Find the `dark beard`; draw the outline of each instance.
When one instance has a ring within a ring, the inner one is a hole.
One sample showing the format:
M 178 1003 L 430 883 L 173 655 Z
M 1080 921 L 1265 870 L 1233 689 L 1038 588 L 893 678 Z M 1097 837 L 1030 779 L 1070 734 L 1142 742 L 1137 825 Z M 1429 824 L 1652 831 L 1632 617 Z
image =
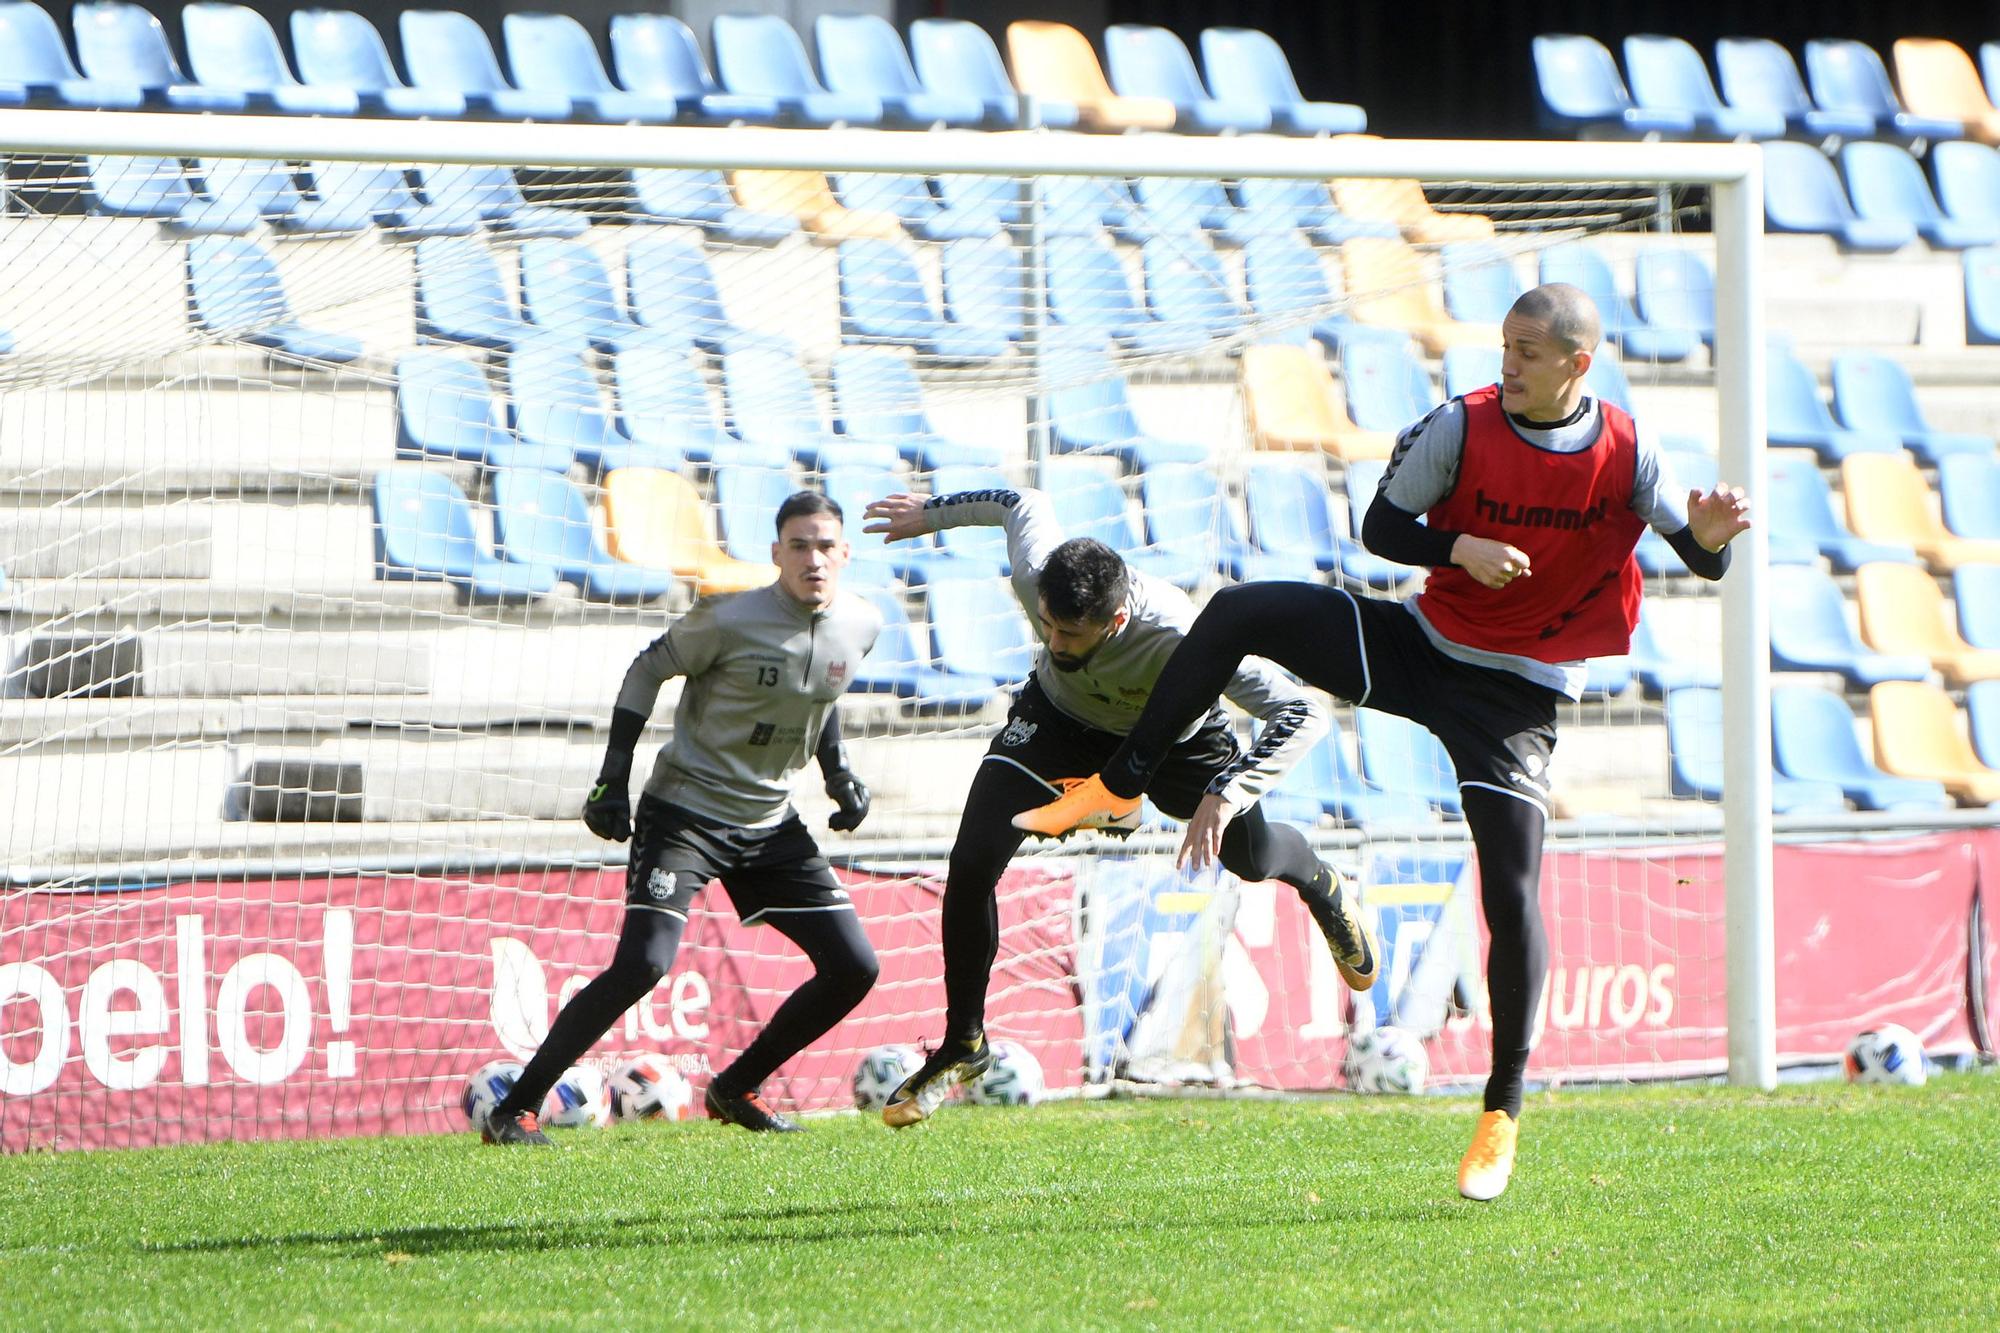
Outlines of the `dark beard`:
M 1050 652 L 1047 660 L 1060 672 L 1071 673 L 1079 670 L 1087 664 L 1087 659 L 1059 656 Z

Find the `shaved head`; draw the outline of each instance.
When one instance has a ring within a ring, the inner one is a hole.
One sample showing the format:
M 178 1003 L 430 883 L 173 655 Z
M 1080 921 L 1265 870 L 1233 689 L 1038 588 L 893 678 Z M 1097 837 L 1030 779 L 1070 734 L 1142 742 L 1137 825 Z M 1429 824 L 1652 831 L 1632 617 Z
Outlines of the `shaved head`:
M 1545 325 L 1551 338 L 1569 354 L 1594 351 L 1601 338 L 1601 322 L 1599 313 L 1590 297 L 1579 287 L 1565 283 L 1550 283 L 1533 288 L 1517 299 L 1509 312 Z

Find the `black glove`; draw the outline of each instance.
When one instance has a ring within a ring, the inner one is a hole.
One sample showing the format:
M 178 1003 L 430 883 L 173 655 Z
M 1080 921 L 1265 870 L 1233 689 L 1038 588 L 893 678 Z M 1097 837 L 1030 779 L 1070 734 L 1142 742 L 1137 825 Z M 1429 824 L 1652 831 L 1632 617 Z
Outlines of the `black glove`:
M 851 831 L 858 827 L 869 813 L 870 795 L 866 787 L 852 771 L 841 768 L 826 779 L 825 793 L 834 800 L 839 808 L 827 819 L 830 829 L 844 832 Z
M 600 838 L 616 842 L 626 842 L 631 836 L 630 803 L 626 779 L 613 780 L 609 775 L 602 775 L 590 793 L 582 809 L 582 818 L 588 829 Z

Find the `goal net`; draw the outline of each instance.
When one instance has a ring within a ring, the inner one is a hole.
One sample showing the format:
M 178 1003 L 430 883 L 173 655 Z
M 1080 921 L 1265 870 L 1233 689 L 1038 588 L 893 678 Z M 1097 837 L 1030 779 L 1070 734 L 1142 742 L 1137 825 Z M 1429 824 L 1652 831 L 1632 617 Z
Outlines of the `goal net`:
M 884 969 L 863 1006 L 766 1086 L 780 1107 L 838 1108 L 864 1051 L 941 1036 L 938 897 L 965 790 L 1034 651 L 997 530 L 963 529 L 891 548 L 860 532 L 860 507 L 878 496 L 1039 485 L 1072 535 L 1096 536 L 1199 602 L 1228 580 L 1299 577 L 1400 597 L 1422 577 L 1364 553 L 1353 537 L 1399 427 L 1498 373 L 1497 317 L 1521 288 L 1551 277 L 1629 295 L 1646 267 L 1658 338 L 1604 349 L 1592 391 L 1633 408 L 1686 486 L 1713 482 L 1719 433 L 1710 308 L 1716 259 L 1706 191 L 1655 180 L 1479 179 L 1383 151 L 1348 174 L 1304 170 L 1328 144 L 982 135 L 1046 166 L 1000 170 L 935 135 L 656 132 L 502 165 L 521 127 L 450 126 L 423 162 L 343 159 L 339 137 L 287 124 L 299 157 L 210 135 L 202 157 L 156 157 L 159 129 L 8 152 L 8 205 L 0 224 L 0 556 L 8 630 L 0 757 L 8 881 L 0 889 L 0 1148 L 459 1129 L 465 1077 L 488 1060 L 529 1055 L 558 1007 L 607 961 L 622 917 L 625 847 L 596 841 L 577 819 L 625 666 L 696 598 L 767 583 L 774 509 L 789 492 L 820 488 L 845 507 L 855 554 L 845 583 L 883 609 L 887 628 L 841 708 L 874 811 L 856 834 L 827 833 L 816 771 L 801 774 L 797 805 L 850 886 Z M 1129 844 L 1027 848 L 1003 881 L 989 1031 L 1027 1047 L 1056 1091 L 1142 1085 L 1338 1089 L 1351 1035 L 1394 1024 L 1426 1041 L 1434 1085 L 1477 1086 L 1487 1059 L 1476 877 L 1449 767 L 1425 732 L 1337 703 L 1337 730 L 1269 802 L 1361 885 L 1386 945 L 1383 984 L 1347 995 L 1305 913 L 1285 888 L 1175 873 L 1165 824 Z M 1649 538 L 1645 640 L 1564 713 L 1543 894 L 1554 948 L 1531 1080 L 1719 1072 L 1727 1058 L 1720 805 L 1719 599 Z M 697 1082 L 733 1057 L 808 967 L 776 932 L 743 926 L 708 892 L 673 972 L 590 1053 L 599 1064 L 659 1051 Z M 671 686 L 641 744 L 642 769 L 672 722 Z

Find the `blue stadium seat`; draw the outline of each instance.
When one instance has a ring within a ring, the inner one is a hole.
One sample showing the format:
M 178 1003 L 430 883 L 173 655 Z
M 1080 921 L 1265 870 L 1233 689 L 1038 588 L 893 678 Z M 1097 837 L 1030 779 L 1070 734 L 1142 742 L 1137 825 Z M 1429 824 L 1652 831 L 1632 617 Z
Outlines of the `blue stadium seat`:
M 862 567 L 861 578 L 872 586 L 885 584 L 899 578 L 916 587 L 951 579 L 998 577 L 1000 570 L 996 563 L 965 560 L 941 548 L 930 535 L 888 543 L 881 536 L 862 532 L 865 506 L 888 495 L 909 490 L 909 486 L 890 469 L 841 465 L 828 470 L 823 480 L 824 492 L 843 508 L 855 565 Z
M 1128 469 L 1142 471 L 1163 463 L 1205 463 L 1209 457 L 1209 447 L 1197 442 L 1161 439 L 1147 432 L 1131 410 L 1125 381 L 1092 334 L 1054 329 L 1046 338 L 1043 360 L 1051 383 L 1059 385 L 1046 397 L 1052 448 L 1055 453 L 1100 454 L 1117 458 Z
M 956 557 L 999 567 L 1004 573 L 1008 567 L 1008 550 L 1004 534 L 999 527 L 968 526 L 942 530 L 937 535 L 941 546 Z M 1010 484 L 997 468 L 962 465 L 948 465 L 938 469 L 931 482 L 933 495 L 945 495 L 986 490 L 1011 489 Z
M 1774 566 L 1770 571 L 1770 635 L 1772 666 L 1777 671 L 1837 672 L 1855 690 L 1865 690 L 1885 680 L 1926 680 L 1931 672 L 1927 657 L 1886 655 L 1872 651 L 1861 640 L 1849 620 L 1844 597 L 1832 578 L 1816 569 L 1802 566 Z
M 498 234 L 514 237 L 551 236 L 564 237 L 582 236 L 591 226 L 587 213 L 538 204 L 529 204 L 508 167 L 447 164 L 419 164 L 411 169 L 439 234 L 464 234 L 442 231 L 444 223 L 475 219 Z
M 344 88 L 300 84 L 290 68 L 276 33 L 262 14 L 241 4 L 200 2 L 188 4 L 181 11 L 190 71 L 202 85 L 244 94 L 249 109 L 316 115 L 353 115 L 361 108 L 357 93 Z
M 998 209 L 978 205 L 964 209 L 954 209 L 936 195 L 922 176 L 875 172 L 832 173 L 829 178 L 835 196 L 845 207 L 860 212 L 884 213 L 895 217 L 912 237 L 928 241 L 984 238 L 998 234 L 1002 225 Z
M 1339 354 L 1341 377 L 1348 417 L 1363 430 L 1396 433 L 1424 417 L 1442 401 L 1413 343 L 1406 338 L 1371 337 L 1344 339 Z
M 1329 347 L 1337 347 L 1344 333 L 1354 327 L 1344 312 L 1336 310 L 1336 297 L 1316 254 L 1303 238 L 1295 235 L 1275 234 L 1254 237 L 1242 247 L 1246 299 L 1251 309 L 1264 321 L 1298 320 L 1289 337 L 1282 331 L 1274 331 L 1272 340 L 1303 342 L 1315 338 Z
M 1647 698 L 1658 699 L 1680 689 L 1695 687 L 1719 687 L 1720 667 L 1679 638 L 1661 633 L 1656 627 L 1656 615 L 1651 601 L 1642 602 L 1640 618 L 1631 636 L 1627 662 Z
M 91 83 L 142 90 L 146 104 L 191 111 L 243 111 L 248 100 L 241 91 L 200 86 L 182 70 L 159 19 L 143 7 L 120 0 L 82 0 L 72 8 L 78 66 Z M 16 14 L 28 6 L 0 5 L 0 43 L 17 52 L 22 50 L 18 31 L 9 42 L 6 32 Z
M 307 164 L 303 175 L 308 182 L 312 198 L 297 198 L 290 211 L 271 220 L 273 227 L 291 234 L 324 234 L 362 231 L 377 224 L 396 229 L 411 221 L 422 223 L 422 210 L 401 171 L 388 165 L 348 161 L 324 161 Z
M 1927 243 L 1937 248 L 1957 249 L 2000 242 L 2000 221 L 1951 218 L 1940 207 L 1916 159 L 1897 145 L 1874 142 L 1847 143 L 1840 151 L 1841 168 L 1856 212 L 1863 218 L 1909 223 Z
M 1323 573 L 1339 569 L 1345 547 L 1352 546 L 1336 533 L 1329 496 L 1320 469 L 1287 462 L 1255 462 L 1245 471 L 1244 492 L 1251 537 L 1258 549 L 1287 563 L 1304 564 Z
M 1025 277 L 1018 252 L 1005 239 L 961 240 L 944 245 L 940 257 L 944 318 L 955 324 L 996 332 L 1015 342 L 1027 334 Z
M 1990 100 L 2000 96 L 2000 42 L 1988 41 L 1981 43 L 1979 50 L 1979 64 L 1982 82 Z
M 672 591 L 680 582 L 671 571 L 626 563 L 612 557 L 594 532 L 590 504 L 562 475 L 537 469 L 500 469 L 493 477 L 496 547 L 509 560 L 553 567 L 561 578 L 578 586 L 586 599 L 630 604 L 651 600 Z
M 1137 24 L 1113 24 L 1104 30 L 1104 47 L 1107 77 L 1114 91 L 1123 96 L 1154 97 L 1174 103 L 1177 132 L 1267 131 L 1272 125 L 1271 107 L 1240 98 L 1225 101 L 1212 98 L 1203 86 L 1190 53 L 1177 35 L 1162 27 Z
M 1964 296 L 1967 344 L 1972 345 L 2000 345 L 2000 247 L 1975 247 L 1963 252 Z
M 1024 215 L 1018 183 L 1010 177 L 948 173 L 931 178 L 933 194 L 955 220 L 954 224 L 965 237 L 990 238 L 1017 224 Z
M 1442 359 L 1444 392 L 1447 397 L 1459 397 L 1480 388 L 1497 383 L 1500 377 L 1501 351 L 1498 347 L 1476 346 L 1460 346 L 1445 349 Z
M 1949 531 L 1961 537 L 1986 540 L 2000 540 L 2000 460 L 1990 451 L 1986 455 L 1958 454 L 1939 460 L 1938 471 L 1942 516 Z
M 540 332 L 519 344 L 507 360 L 504 377 L 512 412 L 512 425 L 525 445 L 568 449 L 586 466 L 604 474 L 622 467 L 648 467 L 674 472 L 683 464 L 678 452 L 633 439 L 624 432 L 617 417 L 606 411 L 595 377 L 585 363 L 587 346 L 581 339 Z
M 1105 177 L 1057 176 L 1030 181 L 1040 196 L 1040 228 L 1043 238 L 1063 237 L 1100 238 L 1107 228 L 1115 239 L 1134 244 L 1143 243 L 1155 230 L 1123 178 Z
M 1953 571 L 1954 596 L 1960 636 L 1975 649 L 2000 650 L 2000 564 L 1965 564 Z
M 215 337 L 239 340 L 301 358 L 342 364 L 358 360 L 364 348 L 358 339 L 303 327 L 295 320 L 277 269 L 268 253 L 256 242 L 236 237 L 201 237 L 187 242 L 186 265 L 190 295 L 190 316 L 194 324 Z
M 900 37 L 889 21 L 875 14 L 819 14 L 813 24 L 821 71 L 828 87 L 837 93 L 878 98 L 888 118 L 919 126 L 938 124 L 957 127 L 976 127 L 989 118 L 983 99 L 965 90 L 928 90 L 920 80 Z
M 1670 787 L 1674 796 L 1716 802 L 1723 800 L 1724 739 L 1721 692 L 1712 688 L 1680 688 L 1666 696 L 1666 715 L 1670 753 Z M 1836 813 L 1846 809 L 1842 788 L 1831 781 L 1791 778 L 1773 771 L 1771 804 L 1774 813 Z
M 1692 138 L 1697 128 L 1691 111 L 1637 106 L 1619 72 L 1613 54 L 1596 39 L 1585 35 L 1545 34 L 1534 37 L 1532 45 L 1538 87 L 1538 121 L 1542 128 L 1584 139 Z
M 1022 103 L 992 37 L 979 25 L 963 19 L 927 18 L 913 21 L 909 28 L 909 43 L 914 66 L 925 88 L 930 91 L 969 94 L 980 99 L 989 123 L 1008 127 L 1021 124 Z M 1074 129 L 1080 121 L 1079 108 L 1071 103 L 1037 99 L 1037 123 L 1051 129 Z
M 1854 109 L 1824 109 L 1813 105 L 1794 58 L 1785 47 L 1770 39 L 1724 37 L 1716 43 L 1716 60 L 1723 95 L 1731 106 L 1783 116 L 1787 133 L 1792 137 L 1810 140 L 1869 138 L 1875 133 L 1875 117 Z
M 675 98 L 655 92 L 626 91 L 611 82 L 592 37 L 577 20 L 564 13 L 509 13 L 502 20 L 509 69 L 522 90 L 554 94 L 568 98 L 572 106 L 606 122 L 666 123 L 676 119 L 678 108 Z
M 1245 331 L 1248 314 L 1235 298 L 1229 278 L 1218 256 L 1197 236 L 1183 235 L 1150 239 L 1141 250 L 1147 304 L 1155 317 L 1172 325 L 1201 327 L 1211 338 L 1229 338 Z
M 48 103 L 73 109 L 136 109 L 143 105 L 146 94 L 137 81 L 86 78 L 73 66 L 62 34 L 51 15 L 37 4 L 11 0 L 0 4 L 0 106 L 21 106 L 31 103 Z
M 1180 236 L 1192 232 L 1201 232 L 1220 242 L 1238 247 L 1255 234 L 1269 230 L 1271 222 L 1235 205 L 1218 179 L 1141 176 L 1133 181 L 1132 189 L 1143 210 L 1143 223 L 1150 235 Z
M 735 434 L 749 443 L 781 446 L 802 466 L 818 472 L 839 463 L 892 467 L 899 461 L 894 444 L 849 439 L 834 434 L 826 425 L 807 374 L 790 351 L 767 345 L 733 348 L 722 357 L 722 374 L 728 420 Z
M 931 649 L 910 621 L 900 596 L 887 590 L 871 589 L 864 593 L 883 614 L 883 626 L 869 655 L 857 670 L 850 688 L 857 692 L 895 695 L 911 712 L 948 714 L 978 711 L 994 698 L 993 684 L 989 679 L 960 676 L 935 667 Z
M 1199 551 L 1204 565 L 1219 569 L 1232 581 L 1283 580 L 1310 581 L 1317 572 L 1310 559 L 1300 554 L 1269 554 L 1249 544 L 1211 469 L 1186 463 L 1157 466 L 1141 475 L 1142 506 L 1150 545 L 1161 551 Z
M 718 467 L 713 474 L 717 522 L 725 551 L 736 559 L 769 562 L 777 512 L 787 497 L 799 490 L 792 476 L 786 469 L 739 466 Z
M 712 75 L 695 36 L 682 19 L 663 13 L 617 13 L 610 18 L 609 35 L 614 69 L 618 84 L 636 93 L 674 99 L 682 115 L 696 113 L 712 121 L 770 123 L 782 116 L 777 98 L 726 92 Z
M 1880 355 L 1848 352 L 1836 355 L 1832 363 L 1833 400 L 1837 416 L 1847 428 L 1896 436 L 1922 461 L 1933 466 L 1949 455 L 1968 454 L 1990 457 L 1996 448 L 1994 438 L 1969 433 L 1939 431 L 1931 427 L 1924 416 L 1908 372 L 1898 363 Z
M 1310 824 L 1314 820 L 1287 813 L 1300 800 L 1311 803 L 1306 814 L 1325 813 L 1348 825 L 1394 827 L 1437 824 L 1440 815 L 1430 802 L 1413 793 L 1375 790 L 1365 782 L 1347 756 L 1347 743 L 1338 717 L 1330 718 L 1329 734 L 1302 758 L 1276 789 L 1264 802 L 1269 816 Z
M 174 158 L 92 155 L 85 156 L 84 193 L 91 212 L 101 216 L 148 218 L 165 222 L 176 218 L 193 198 L 193 191 L 184 178 L 180 161 Z
M 287 213 L 300 200 L 287 168 L 276 162 L 221 158 L 195 161 L 186 178 L 191 195 L 174 217 L 162 220 L 163 230 L 174 236 L 246 235 L 262 221 Z
M 415 293 L 416 331 L 419 337 L 506 351 L 537 336 L 538 330 L 518 318 L 493 257 L 477 239 L 440 235 L 424 239 L 415 247 Z
M 838 258 L 841 329 L 843 341 L 905 345 L 924 355 L 960 362 L 982 361 L 1003 355 L 1010 345 L 1003 333 L 988 328 L 951 322 L 933 306 L 911 251 L 896 241 L 857 238 L 840 244 Z
M 1928 158 L 1934 180 L 1936 201 L 1947 217 L 1970 225 L 2000 228 L 2000 152 L 1983 144 L 1959 141 L 1934 145 Z
M 1044 251 L 1050 315 L 1055 323 L 1105 339 L 1114 339 L 1132 352 L 1150 354 L 1191 351 L 1206 342 L 1206 332 L 1196 326 L 1173 325 L 1157 319 L 1136 299 L 1118 257 L 1105 238 L 1057 237 L 1049 241 Z
M 842 435 L 893 444 L 908 464 L 917 471 L 928 471 L 951 464 L 998 467 L 1003 461 L 1003 451 L 998 445 L 976 445 L 945 437 L 937 431 L 927 415 L 919 382 L 902 354 L 887 348 L 843 347 L 832 357 L 830 378 L 835 407 L 834 426 Z
M 519 255 L 521 306 L 526 321 L 538 327 L 587 341 L 607 355 L 616 351 L 623 340 L 640 331 L 639 326 L 628 318 L 601 258 L 586 242 L 536 238 L 522 244 Z
M 1253 29 L 1227 26 L 1204 29 L 1200 41 L 1206 86 L 1211 97 L 1220 103 L 1255 105 L 1268 112 L 1272 128 L 1285 133 L 1309 135 L 1359 133 L 1367 129 L 1365 110 L 1353 104 L 1305 101 L 1282 49 L 1266 33 Z
M 719 170 L 639 168 L 632 171 L 633 211 L 644 219 L 695 226 L 714 239 L 733 244 L 772 245 L 798 232 L 800 223 L 795 216 L 749 211 L 738 204 Z
M 783 468 L 790 463 L 789 451 L 778 445 L 753 444 L 735 438 L 721 429 L 708 393 L 692 358 L 693 345 L 685 336 L 660 328 L 649 328 L 624 339 L 612 362 L 620 430 L 636 443 L 667 455 L 680 455 L 696 463 Z
M 1356 708 L 1355 713 L 1362 776 L 1372 789 L 1389 794 L 1418 798 L 1448 817 L 1463 815 L 1455 769 L 1441 742 L 1425 728 L 1407 718 L 1369 708 Z
M 1213 551 L 1204 544 L 1191 549 L 1148 550 L 1133 523 L 1124 492 L 1119 485 L 1090 464 L 1079 460 L 1051 460 L 1046 464 L 1041 484 L 1050 497 L 1058 520 L 1067 538 L 1092 538 L 1115 550 L 1131 568 L 1189 589 L 1214 573 Z
M 458 118 L 466 112 L 465 96 L 447 89 L 408 87 L 396 72 L 380 33 L 368 18 L 351 10 L 306 9 L 293 11 L 290 20 L 293 48 L 300 76 L 308 86 L 350 91 L 357 96 L 360 109 L 369 113 L 416 117 Z
M 1782 340 L 1772 339 L 1767 350 L 1767 439 L 1772 446 L 1812 448 L 1823 462 L 1836 463 L 1853 453 L 1902 453 L 1901 439 L 1891 433 L 1845 429 L 1834 420 L 1819 392 L 1815 377 Z
M 498 468 L 541 469 L 565 473 L 574 461 L 568 446 L 555 442 L 523 443 L 505 422 L 506 411 L 496 402 L 483 370 L 461 357 L 436 350 L 421 350 L 401 356 L 396 365 L 397 451 L 401 458 L 448 458 Z
M 736 346 L 759 342 L 758 335 L 746 333 L 731 322 L 723 306 L 708 260 L 700 245 L 683 235 L 643 235 L 631 242 L 626 253 L 627 303 L 637 322 L 686 340 L 717 356 Z
M 1451 242 L 1441 249 L 1445 307 L 1451 317 L 1461 322 L 1499 324 L 1525 290 L 1513 258 L 1486 242 Z
M 469 110 L 512 120 L 568 120 L 574 112 L 572 98 L 560 93 L 516 88 L 506 79 L 484 30 L 474 18 L 456 11 L 405 9 L 398 16 L 404 63 L 414 87 L 462 94 Z
M 1912 145 L 1927 141 L 1933 144 L 1964 137 L 1964 125 L 1959 122 L 1915 116 L 1904 110 L 1877 51 L 1858 40 L 1820 39 L 1807 42 L 1805 49 L 1806 71 L 1814 102 L 1825 110 L 1866 114 L 1875 121 L 1874 136 Z
M 1846 249 L 1862 252 L 1885 252 L 1899 249 L 1916 239 L 1915 227 L 1897 219 L 1866 219 L 1855 214 L 1834 166 L 1814 146 L 1773 140 L 1763 144 L 1765 175 L 1764 201 L 1767 226 L 1773 231 L 1830 235 Z
M 1832 782 L 1861 810 L 1913 810 L 1950 808 L 1954 803 L 1944 787 L 1938 782 L 1891 776 L 1869 761 L 1859 745 L 1854 714 L 1838 695 L 1812 686 L 1778 685 L 1771 690 L 1773 758 L 1778 772 L 1787 778 Z
M 1913 548 L 1863 540 L 1852 533 L 1834 505 L 1830 489 L 1816 462 L 1795 456 L 1773 455 L 1768 461 L 1770 483 L 1765 500 L 1773 563 L 1811 563 L 1815 556 L 1823 555 L 1837 572 L 1852 573 L 1864 563 L 1883 561 L 1911 564 L 1919 562 Z
M 1296 230 L 1315 245 L 1336 246 L 1352 238 L 1368 236 L 1399 238 L 1401 229 L 1391 220 L 1354 218 L 1340 211 L 1324 182 L 1270 177 L 1247 177 L 1236 183 L 1236 195 L 1250 235 L 1275 230 Z
M 1395 590 L 1421 572 L 1418 568 L 1388 560 L 1369 551 L 1359 543 L 1358 536 L 1388 467 L 1385 460 L 1353 460 L 1344 465 L 1341 484 L 1349 519 L 1347 529 L 1350 538 L 1342 548 L 1340 570 L 1350 580 L 1381 590 Z M 1336 497 L 1335 518 L 1337 523 L 1339 501 Z
M 387 581 L 447 580 L 476 598 L 518 600 L 552 592 L 560 578 L 550 565 L 522 563 L 499 558 L 486 549 L 478 535 L 472 506 L 456 483 L 443 473 L 419 467 L 398 467 L 377 472 L 370 494 L 374 513 L 373 536 L 376 578 Z
M 1715 339 L 1714 278 L 1705 260 L 1691 251 L 1648 247 L 1635 256 L 1635 294 L 1638 313 L 1648 324 L 1663 330 L 1684 331 L 1712 348 Z
M 955 675 L 1011 686 L 1027 678 L 1034 661 L 1034 640 L 1010 584 L 997 580 L 960 580 L 929 588 L 926 600 L 938 667 Z
M 1684 39 L 1674 36 L 1634 35 L 1624 38 L 1625 63 L 1633 99 L 1642 109 L 1691 114 L 1700 133 L 1717 139 L 1775 139 L 1784 136 L 1787 124 L 1781 112 L 1755 107 L 1729 106 L 1719 97 L 1700 53 Z
M 1982 681 L 1971 684 L 1966 690 L 1966 707 L 1969 734 L 1976 756 L 1990 768 L 2000 768 L 2000 682 Z
M 1693 333 L 1685 329 L 1655 327 L 1643 319 L 1620 289 L 1604 256 L 1584 243 L 1570 243 L 1543 250 L 1539 260 L 1540 283 L 1564 282 L 1577 286 L 1589 295 L 1602 315 L 1603 331 L 1625 357 L 1647 361 L 1683 361 L 1698 345 Z
M 784 112 L 807 124 L 824 127 L 840 123 L 874 125 L 883 121 L 884 109 L 881 99 L 873 94 L 829 91 L 816 78 L 802 41 L 787 21 L 773 14 L 718 13 L 712 21 L 710 34 L 717 76 L 729 92 L 776 99 Z

